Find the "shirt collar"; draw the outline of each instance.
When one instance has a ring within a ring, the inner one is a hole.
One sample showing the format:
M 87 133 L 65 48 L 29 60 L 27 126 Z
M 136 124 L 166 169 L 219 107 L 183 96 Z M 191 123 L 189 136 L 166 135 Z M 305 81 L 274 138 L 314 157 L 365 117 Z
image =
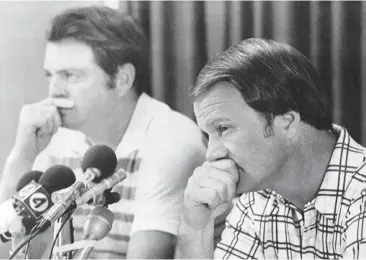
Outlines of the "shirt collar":
M 343 194 L 353 175 L 362 164 L 364 159 L 365 148 L 353 140 L 345 128 L 333 124 L 333 131 L 339 136 L 335 146 L 322 182 L 320 187 L 314 200 L 313 199 L 314 207 L 321 213 L 327 215 L 331 218 L 334 219 L 339 210 Z
M 125 132 L 121 140 L 116 149 L 116 152 L 122 152 L 125 147 L 129 147 L 128 143 L 136 145 L 141 141 L 141 138 L 146 132 L 150 123 L 154 116 L 156 105 L 155 100 L 145 93 L 142 93 L 139 97 L 136 104 L 135 108 L 129 123 Z

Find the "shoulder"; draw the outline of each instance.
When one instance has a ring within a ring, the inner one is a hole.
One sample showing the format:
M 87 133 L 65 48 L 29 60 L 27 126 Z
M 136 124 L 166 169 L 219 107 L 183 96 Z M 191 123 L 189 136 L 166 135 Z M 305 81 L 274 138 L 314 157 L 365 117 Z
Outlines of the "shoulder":
M 339 207 L 338 212 L 338 221 L 336 222 L 342 223 L 345 227 L 349 227 L 353 223 L 357 223 L 357 221 L 364 218 L 363 216 L 366 209 L 366 162 L 365 162 L 353 172 L 346 184 Z
M 364 203 L 366 198 L 366 162 L 364 162 L 354 173 L 352 176 L 350 181 L 347 186 L 343 196 L 343 203 L 352 205 L 355 204 Z
M 196 123 L 189 117 L 171 109 L 169 106 L 157 100 L 153 99 L 153 101 L 149 104 L 154 111 L 154 114 L 148 126 L 146 134 L 148 142 L 159 143 L 159 147 L 169 147 L 178 149 L 181 147 L 202 150 L 206 149 L 202 133 Z
M 347 182 L 347 185 L 345 191 L 343 195 L 344 200 L 349 202 L 352 203 L 363 197 L 366 193 L 366 161 L 363 161 L 361 165 L 354 171 L 352 173 L 351 177 L 349 178 L 349 182 Z

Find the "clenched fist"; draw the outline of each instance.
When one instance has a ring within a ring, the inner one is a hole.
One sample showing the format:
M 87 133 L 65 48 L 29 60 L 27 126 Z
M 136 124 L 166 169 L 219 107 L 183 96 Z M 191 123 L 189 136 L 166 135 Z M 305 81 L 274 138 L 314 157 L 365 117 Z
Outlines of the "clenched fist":
M 57 131 L 61 124 L 61 119 L 57 107 L 54 102 L 52 98 L 48 98 L 44 100 L 37 103 L 25 105 L 23 106 L 20 114 L 18 127 L 16 140 L 15 145 L 21 149 L 27 152 L 29 156 L 33 155 L 35 156 L 46 147 L 49 143 L 52 137 Z
M 184 195 L 184 207 L 183 211 L 184 217 L 184 221 L 193 228 L 198 229 L 204 228 L 208 224 L 231 207 L 233 197 L 235 196 L 236 186 L 239 176 L 236 164 L 230 159 L 223 159 L 213 162 L 206 162 L 201 166 L 195 169 L 194 173 L 189 180 Z

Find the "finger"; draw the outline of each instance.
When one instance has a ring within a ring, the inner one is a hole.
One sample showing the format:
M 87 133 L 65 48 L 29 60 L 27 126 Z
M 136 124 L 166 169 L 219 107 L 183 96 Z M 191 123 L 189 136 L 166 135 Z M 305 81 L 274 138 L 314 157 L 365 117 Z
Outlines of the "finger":
M 74 102 L 66 98 L 57 98 L 53 97 L 55 98 L 51 98 L 52 105 L 53 103 L 56 107 L 61 108 L 72 108 L 74 106 Z
M 189 203 L 193 203 L 193 205 L 199 205 L 206 204 L 209 208 L 213 209 L 218 205 L 220 204 L 220 199 L 218 194 L 215 190 L 206 188 L 198 187 L 194 187 L 196 188 L 187 188 L 185 191 L 185 201 Z
M 205 182 L 205 180 L 209 178 L 221 181 L 221 182 L 225 183 L 230 187 L 235 187 L 237 181 L 235 177 L 227 171 L 223 170 L 210 166 L 202 166 L 196 168 L 193 175 L 194 177 L 195 178 L 203 182 Z
M 232 159 L 221 159 L 219 160 L 208 162 L 208 166 L 209 165 L 218 169 L 219 169 L 231 172 L 232 173 L 237 172 L 237 167 L 235 163 Z
M 59 113 L 57 108 L 54 105 L 52 108 L 52 116 L 54 124 L 53 129 L 53 133 L 56 133 L 59 127 L 61 127 L 62 123 L 61 117 Z
M 211 166 L 202 167 L 204 166 L 196 168 L 196 169 L 194 173 L 195 178 L 199 179 L 203 181 L 208 178 L 216 179 L 228 184 L 228 185 L 232 186 L 236 184 L 236 180 L 234 176 L 228 172 Z
M 196 182 L 195 186 L 198 187 L 207 189 L 211 189 L 215 191 L 218 194 L 219 198 L 219 202 L 217 203 L 222 203 L 231 199 L 229 189 L 233 190 L 232 189 L 231 187 L 229 188 L 227 183 L 220 180 L 208 177 L 204 180 L 192 179 Z
M 225 200 L 230 200 L 235 196 L 236 192 L 236 184 L 237 182 L 235 181 L 233 176 L 229 174 L 223 174 L 219 175 L 219 174 L 215 176 L 209 176 L 208 178 L 216 180 L 220 182 L 221 183 L 225 184 L 226 194 Z
M 222 159 L 220 160 L 219 160 L 211 162 L 207 162 L 207 164 L 205 164 L 205 167 L 209 167 L 209 166 L 213 167 L 217 169 L 220 169 L 227 172 L 232 173 L 230 174 L 234 177 L 234 181 L 237 182 L 239 178 L 239 175 L 236 163 L 233 160 L 229 159 Z
M 48 109 L 45 111 L 43 111 L 43 118 L 40 127 L 40 131 L 43 133 L 48 134 L 53 132 L 54 125 L 52 111 Z
M 210 181 L 211 180 L 215 180 L 220 182 L 224 184 L 226 190 L 225 197 L 221 197 L 224 199 L 231 199 L 235 196 L 236 192 L 236 185 L 237 181 L 233 175 L 226 171 L 209 166 L 203 167 L 204 166 L 196 168 L 196 169 L 193 176 L 192 176 L 195 181 L 200 184 L 197 186 L 201 186 L 205 183 L 209 183 Z
M 45 108 L 46 109 L 47 109 L 45 120 L 44 127 L 43 131 L 47 133 L 56 133 L 58 129 L 61 125 L 61 120 L 60 115 L 57 109 L 54 105 L 51 105 Z

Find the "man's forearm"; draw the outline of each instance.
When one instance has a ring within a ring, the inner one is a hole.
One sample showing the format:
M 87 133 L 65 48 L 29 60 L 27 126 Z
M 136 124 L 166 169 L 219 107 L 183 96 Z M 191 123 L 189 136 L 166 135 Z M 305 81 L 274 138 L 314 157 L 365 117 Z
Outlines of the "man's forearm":
M 0 202 L 6 200 L 12 196 L 15 192 L 17 183 L 23 174 L 31 170 L 35 157 L 36 156 L 30 156 L 24 153 L 16 148 L 14 148 L 7 159 L 1 176 L 0 185 Z
M 179 228 L 179 232 L 178 237 L 175 258 L 184 259 L 191 259 L 195 258 L 208 259 L 213 259 L 214 253 L 214 221 L 210 222 L 204 229 L 195 229 L 189 226 L 183 221 L 182 221 Z
M 165 232 L 153 230 L 145 230 L 136 232 L 131 235 L 128 247 L 127 255 L 126 259 L 172 259 L 174 256 L 174 252 L 176 244 L 176 236 Z

